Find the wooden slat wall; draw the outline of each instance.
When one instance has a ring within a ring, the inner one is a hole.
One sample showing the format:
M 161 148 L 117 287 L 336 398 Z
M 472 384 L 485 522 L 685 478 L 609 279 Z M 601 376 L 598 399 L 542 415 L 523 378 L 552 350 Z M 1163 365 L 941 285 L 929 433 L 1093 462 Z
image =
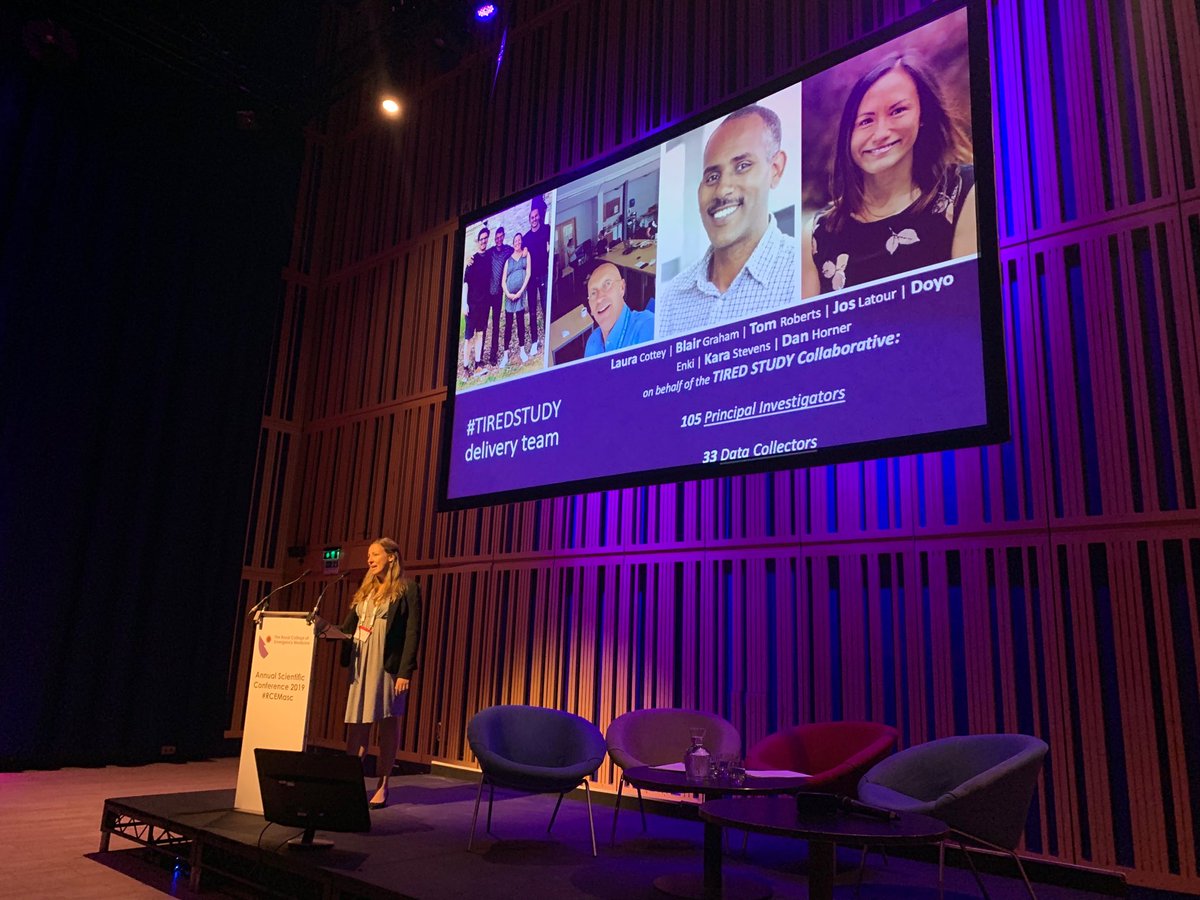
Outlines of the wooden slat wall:
M 406 122 L 395 128 L 373 117 L 374 80 L 365 76 L 312 127 L 309 144 L 247 532 L 244 584 L 246 604 L 339 545 L 357 567 L 371 538 L 394 534 L 428 598 L 423 663 L 403 745 L 406 756 L 472 764 L 464 727 L 475 710 L 506 701 L 569 708 L 604 727 L 624 710 L 655 705 L 696 705 L 729 716 L 749 743 L 791 722 L 867 717 L 896 724 L 905 745 L 957 733 L 1019 730 L 1044 736 L 1052 748 L 1025 835 L 1029 854 L 1124 869 L 1138 885 L 1200 891 L 1200 721 L 1200 514 L 1196 497 L 1200 466 L 1200 28 L 1196 3 L 995 0 L 990 4 L 1001 258 L 1013 437 L 1005 445 L 797 471 L 614 491 L 436 515 L 434 493 L 446 367 L 444 336 L 456 286 L 452 243 L 458 214 L 600 157 L 925 5 L 897 0 L 831 3 L 517 1 L 498 75 L 493 43 L 409 96 Z M 327 648 L 319 659 L 313 739 L 338 744 L 344 678 Z M 327 54 L 351 53 L 379 13 L 369 4 L 328 6 Z M 248 654 L 237 646 L 231 661 L 232 730 L 240 727 Z M 308 608 L 321 585 L 317 580 L 287 593 L 278 608 Z M 354 587 L 346 581 L 323 602 L 331 618 L 343 614 Z M 308 547 L 306 561 L 286 558 L 292 545 Z

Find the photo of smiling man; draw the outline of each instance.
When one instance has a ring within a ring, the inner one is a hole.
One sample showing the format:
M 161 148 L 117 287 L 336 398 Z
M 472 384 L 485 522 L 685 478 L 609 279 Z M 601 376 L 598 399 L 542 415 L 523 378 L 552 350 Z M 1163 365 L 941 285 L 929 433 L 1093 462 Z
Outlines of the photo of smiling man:
M 602 262 L 591 271 L 587 281 L 586 307 L 596 326 L 588 338 L 584 353 L 585 358 L 624 349 L 654 339 L 654 313 L 648 310 L 632 310 L 625 303 L 626 282 L 617 266 L 608 262 Z
M 665 147 L 663 170 L 689 173 L 691 159 L 700 158 L 694 206 L 707 244 L 700 257 L 668 280 L 669 263 L 659 270 L 664 280 L 656 308 L 657 337 L 666 338 L 770 312 L 799 302 L 799 252 L 795 235 L 796 185 L 788 170 L 789 157 L 784 124 L 777 109 L 798 109 L 798 104 L 784 97 L 790 90 L 732 112 L 704 139 L 702 156 L 695 152 L 701 136 L 696 131 Z M 682 256 L 686 257 L 689 238 L 694 246 L 695 229 L 689 234 L 687 218 L 695 222 L 695 215 L 682 215 L 674 221 L 685 220 L 677 240 Z M 660 260 L 665 257 L 662 246 L 676 244 L 665 225 L 660 230 Z

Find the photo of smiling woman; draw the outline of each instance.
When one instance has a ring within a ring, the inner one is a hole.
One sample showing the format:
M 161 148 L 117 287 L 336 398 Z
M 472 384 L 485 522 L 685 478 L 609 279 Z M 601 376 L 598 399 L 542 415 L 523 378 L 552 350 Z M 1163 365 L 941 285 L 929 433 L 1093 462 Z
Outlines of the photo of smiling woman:
M 977 228 L 971 141 L 965 125 L 953 110 L 967 107 L 965 18 L 951 17 L 949 35 L 942 22 L 936 35 L 927 29 L 905 38 L 903 48 L 883 47 L 846 94 L 832 151 L 832 168 L 823 173 L 805 166 L 806 207 L 819 192 L 811 184 L 824 176 L 828 186 L 826 206 L 807 220 L 802 239 L 802 296 L 807 298 L 903 273 L 977 252 Z M 821 118 L 820 104 L 828 101 L 827 84 L 805 84 L 805 121 Z M 916 43 L 924 43 L 938 55 L 941 65 L 926 63 Z M 953 76 L 944 80 L 955 89 L 944 92 L 936 73 L 939 69 Z M 846 78 L 837 68 L 825 74 Z

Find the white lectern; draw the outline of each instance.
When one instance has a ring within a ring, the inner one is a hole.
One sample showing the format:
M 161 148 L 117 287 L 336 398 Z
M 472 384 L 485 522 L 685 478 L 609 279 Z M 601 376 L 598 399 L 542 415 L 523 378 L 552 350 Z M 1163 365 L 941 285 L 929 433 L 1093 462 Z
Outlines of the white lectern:
M 263 612 L 254 630 L 253 653 L 234 807 L 240 811 L 259 814 L 263 812 L 254 749 L 305 750 L 310 696 L 314 668 L 316 626 L 308 621 L 306 612 Z

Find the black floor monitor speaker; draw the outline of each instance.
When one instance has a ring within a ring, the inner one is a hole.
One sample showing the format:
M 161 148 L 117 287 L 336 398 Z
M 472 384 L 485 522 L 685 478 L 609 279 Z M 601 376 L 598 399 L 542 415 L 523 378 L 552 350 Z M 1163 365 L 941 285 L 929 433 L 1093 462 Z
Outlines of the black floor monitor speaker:
M 265 819 L 272 823 L 305 829 L 303 837 L 289 842 L 289 846 L 300 849 L 325 848 L 333 846 L 332 841 L 314 839 L 315 830 L 339 832 L 366 832 L 371 829 L 361 758 L 341 754 L 318 755 L 295 751 L 255 748 L 255 755 Z

